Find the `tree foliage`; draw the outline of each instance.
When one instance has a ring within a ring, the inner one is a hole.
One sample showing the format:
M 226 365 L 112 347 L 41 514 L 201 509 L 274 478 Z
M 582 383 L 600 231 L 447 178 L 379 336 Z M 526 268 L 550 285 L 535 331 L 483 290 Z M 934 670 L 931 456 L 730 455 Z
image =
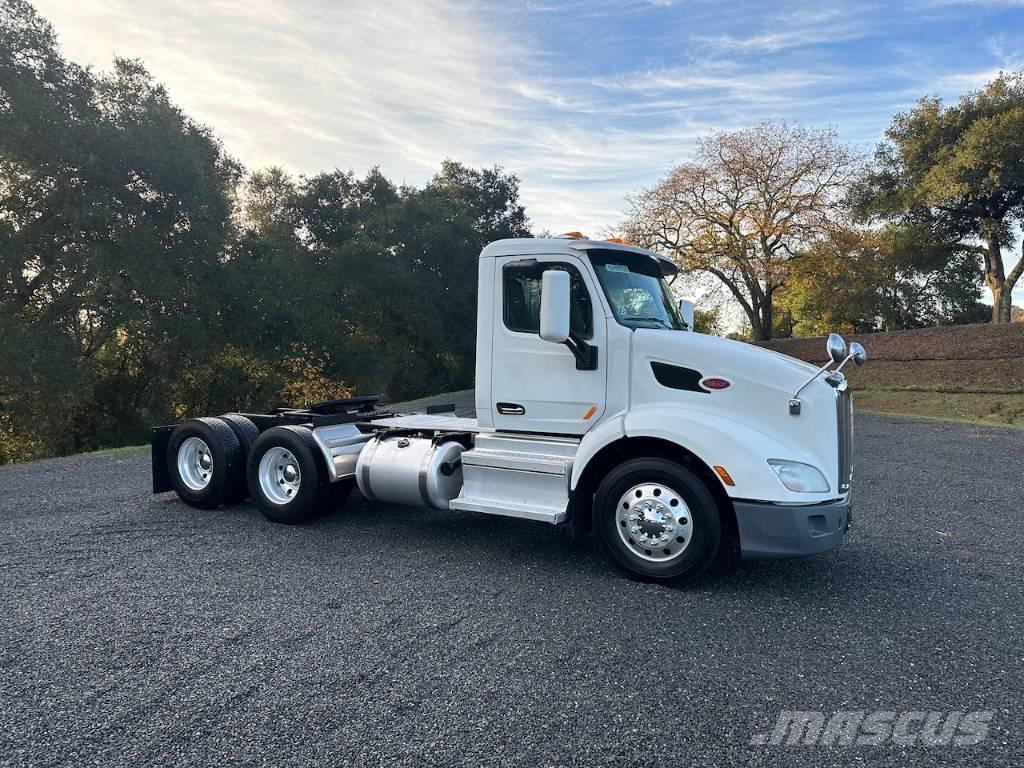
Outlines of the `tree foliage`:
M 778 335 L 823 335 L 831 331 L 864 333 L 879 330 L 898 330 L 960 322 L 979 322 L 984 309 L 979 303 L 981 272 L 976 257 L 968 250 L 950 251 L 947 244 L 930 240 L 927 229 L 908 226 L 890 226 L 873 230 L 851 227 L 839 228 L 808 250 L 802 258 L 793 262 L 789 281 L 780 298 L 781 321 L 789 326 L 777 328 Z
M 375 168 L 362 177 L 340 170 L 294 180 L 278 168 L 245 174 L 208 129 L 184 115 L 138 61 L 117 60 L 107 74 L 81 68 L 61 57 L 52 28 L 24 0 L 1 0 L 0 5 L 0 462 L 145 440 L 150 426 L 191 415 L 307 402 L 357 391 L 399 399 L 471 384 L 475 333 L 476 256 L 491 238 L 529 235 L 516 178 L 497 168 L 475 170 L 449 160 L 423 188 L 395 185 Z
M 1024 270 L 1024 252 L 1007 271 L 1003 251 L 1013 244 L 1013 230 L 1024 221 L 1024 73 L 1001 74 L 984 88 L 964 95 L 956 104 L 947 106 L 938 98 L 922 98 L 914 109 L 896 116 L 876 154 L 877 166 L 854 191 L 854 199 L 862 217 L 878 220 L 898 220 L 932 230 L 932 238 L 956 244 L 957 250 L 971 250 L 983 259 L 985 282 L 993 296 L 992 321 L 1009 323 L 1013 289 Z
M 636 197 L 625 230 L 629 240 L 669 253 L 684 269 L 706 271 L 719 279 L 746 313 L 755 339 L 767 339 L 771 336 L 776 292 L 787 283 L 791 262 L 828 235 L 842 215 L 842 204 L 848 181 L 856 169 L 856 157 L 839 142 L 834 132 L 768 122 L 746 130 L 715 133 L 699 141 L 694 159 L 673 169 L 660 183 Z

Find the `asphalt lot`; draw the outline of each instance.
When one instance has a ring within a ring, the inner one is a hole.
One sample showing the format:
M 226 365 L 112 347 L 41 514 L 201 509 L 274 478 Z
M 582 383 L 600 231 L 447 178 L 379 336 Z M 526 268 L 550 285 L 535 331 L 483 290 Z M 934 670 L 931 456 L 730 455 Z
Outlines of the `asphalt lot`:
M 268 524 L 250 504 L 207 512 L 187 508 L 172 495 L 150 496 L 148 454 L 76 457 L 0 468 L 0 765 L 573 765 L 708 766 L 731 764 L 1024 765 L 1024 567 L 1024 432 L 858 414 L 855 527 L 842 550 L 805 561 L 746 563 L 683 590 L 625 581 L 603 562 L 593 541 L 576 541 L 540 523 L 369 504 L 358 497 L 321 523 L 292 528 Z M 770 731 L 780 710 L 996 710 L 986 741 L 974 747 L 754 747 L 751 736 Z

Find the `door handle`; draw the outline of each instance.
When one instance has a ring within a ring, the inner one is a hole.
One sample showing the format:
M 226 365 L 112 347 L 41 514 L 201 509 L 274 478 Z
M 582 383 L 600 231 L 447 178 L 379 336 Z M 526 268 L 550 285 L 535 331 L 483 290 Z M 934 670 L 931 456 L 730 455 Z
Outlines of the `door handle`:
M 496 406 L 498 413 L 504 415 L 525 415 L 525 408 L 521 405 L 513 403 L 499 402 Z

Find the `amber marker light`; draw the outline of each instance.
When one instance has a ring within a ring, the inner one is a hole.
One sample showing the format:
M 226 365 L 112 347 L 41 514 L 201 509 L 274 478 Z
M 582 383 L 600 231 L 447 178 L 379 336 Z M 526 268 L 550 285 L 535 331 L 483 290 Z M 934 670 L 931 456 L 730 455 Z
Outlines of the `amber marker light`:
M 715 465 L 713 468 L 720 478 L 721 478 L 722 482 L 729 486 L 735 486 L 735 483 L 731 477 L 728 472 L 724 467 Z
M 597 406 L 591 406 L 585 414 L 582 420 L 589 420 L 597 411 Z

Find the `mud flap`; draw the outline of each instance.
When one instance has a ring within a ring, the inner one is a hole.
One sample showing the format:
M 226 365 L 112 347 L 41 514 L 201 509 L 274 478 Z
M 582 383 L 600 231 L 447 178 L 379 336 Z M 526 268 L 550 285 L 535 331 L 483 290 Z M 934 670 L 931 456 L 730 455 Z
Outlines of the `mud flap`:
M 161 426 L 153 429 L 151 439 L 152 478 L 153 494 L 173 491 L 168 472 L 167 461 L 168 444 L 175 426 Z

